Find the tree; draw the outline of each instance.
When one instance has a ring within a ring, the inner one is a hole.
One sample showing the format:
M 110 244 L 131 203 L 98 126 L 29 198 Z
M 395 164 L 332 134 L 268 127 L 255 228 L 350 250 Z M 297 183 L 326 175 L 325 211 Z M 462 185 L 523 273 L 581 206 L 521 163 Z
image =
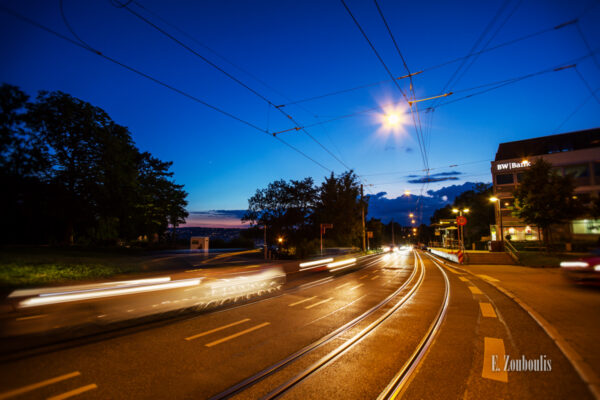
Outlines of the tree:
M 352 171 L 347 171 L 336 177 L 333 173 L 328 177 L 326 177 L 319 190 L 319 196 L 315 218 L 316 223 L 333 223 L 334 228 L 328 232 L 328 238 L 337 245 L 344 246 L 362 246 L 362 210 L 364 206 L 365 217 L 368 211 L 368 202 L 366 198 L 361 201 L 361 190 L 357 175 Z
M 1 199 L 3 222 L 11 227 L 13 231 L 3 230 L 3 238 L 13 242 L 30 243 L 60 241 L 70 243 L 115 243 L 120 239 L 133 239 L 141 235 L 155 237 L 163 235 L 169 224 L 176 226 L 188 216 L 185 210 L 187 193 L 172 180 L 171 163 L 162 161 L 138 150 L 135 146 L 128 129 L 115 123 L 104 110 L 62 92 L 40 92 L 35 101 L 30 103 L 27 95 L 14 86 L 1 85 L 0 93 L 0 184 L 11 189 Z
M 548 251 L 551 238 L 551 225 L 567 223 L 583 213 L 583 207 L 579 200 L 573 196 L 574 190 L 574 184 L 572 176 L 562 176 L 552 169 L 552 165 L 540 158 L 533 163 L 529 169 L 523 172 L 522 180 L 513 193 L 515 201 L 515 210 L 514 215 L 531 225 L 536 225 L 542 229 L 545 244 Z
M 292 180 L 288 182 L 281 180 L 270 183 L 266 188 L 257 190 L 255 194 L 248 201 L 248 208 L 242 220 L 252 224 L 266 226 L 268 234 L 268 241 L 273 243 L 275 237 L 284 236 L 286 246 L 296 246 L 303 238 L 315 236 L 315 227 L 313 217 L 315 205 L 317 198 L 317 190 L 311 177 L 303 180 Z

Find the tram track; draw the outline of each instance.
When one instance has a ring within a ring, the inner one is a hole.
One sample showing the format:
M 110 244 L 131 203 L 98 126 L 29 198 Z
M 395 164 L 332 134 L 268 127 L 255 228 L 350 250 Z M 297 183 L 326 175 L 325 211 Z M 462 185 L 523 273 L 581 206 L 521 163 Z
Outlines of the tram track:
M 383 315 L 387 317 L 413 296 L 425 277 L 425 270 L 422 260 L 418 259 L 415 251 L 414 255 L 415 263 L 410 276 L 400 287 L 377 304 L 355 318 L 314 342 L 308 345 L 285 358 L 236 384 L 210 398 L 212 400 L 229 398 L 243 392 L 269 376 L 281 370 L 311 353 L 318 348 L 338 338 L 361 322 L 386 305 L 408 288 L 408 292 Z M 361 338 L 375 328 L 372 323 L 356 336 L 324 357 L 315 364 L 263 397 L 267 399 L 277 397 L 300 381 L 320 368 L 344 352 Z M 380 323 L 384 320 L 380 317 L 376 320 Z

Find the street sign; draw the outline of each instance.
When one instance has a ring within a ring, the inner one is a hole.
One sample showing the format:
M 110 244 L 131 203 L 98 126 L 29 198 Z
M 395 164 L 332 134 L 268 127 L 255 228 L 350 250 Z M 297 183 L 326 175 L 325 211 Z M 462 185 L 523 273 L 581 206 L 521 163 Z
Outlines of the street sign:
M 457 225 L 462 226 L 466 225 L 467 221 L 467 220 L 465 216 L 458 216 L 456 220 L 457 221 Z

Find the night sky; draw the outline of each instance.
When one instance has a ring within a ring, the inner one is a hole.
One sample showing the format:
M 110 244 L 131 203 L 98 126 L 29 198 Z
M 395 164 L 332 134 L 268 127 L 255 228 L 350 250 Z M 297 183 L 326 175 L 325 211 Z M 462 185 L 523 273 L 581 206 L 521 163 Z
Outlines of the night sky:
M 396 102 L 399 113 L 407 107 L 399 91 L 391 82 L 293 105 L 293 101 L 389 79 L 386 71 L 340 1 L 132 1 L 127 7 L 166 31 L 254 91 L 248 90 L 139 19 L 116 1 L 102 0 L 79 1 L 63 0 L 63 12 L 74 33 L 92 48 L 258 127 L 250 127 L 10 15 L 0 11 L 0 81 L 16 85 L 34 97 L 38 90 L 61 90 L 103 108 L 118 123 L 129 127 L 138 147 L 162 159 L 174 161 L 175 180 L 186 185 L 190 211 L 243 210 L 254 191 L 277 179 L 299 179 L 310 175 L 318 182 L 332 171 L 339 174 L 349 166 L 362 176 L 368 193 L 387 192 L 387 199 L 394 199 L 410 189 L 416 202 L 417 194 L 467 182 L 490 182 L 490 164 L 499 143 L 600 126 L 600 89 L 593 98 L 590 92 L 600 88 L 600 53 L 591 58 L 590 51 L 600 50 L 600 1 L 547 1 L 528 0 L 411 2 L 379 0 L 379 4 L 411 72 L 425 71 L 413 78 L 417 100 L 454 90 L 453 96 L 418 103 L 426 153 L 435 183 L 422 184 L 424 166 L 417 136 L 408 116 L 404 128 L 391 130 L 382 125 L 382 109 L 322 124 L 317 124 L 344 115 Z M 395 77 L 408 74 L 373 1 L 346 0 L 347 5 Z M 0 1 L 1 9 L 10 9 L 78 42 L 61 17 L 60 1 Z M 470 58 L 449 85 L 445 86 L 462 62 L 432 68 L 461 56 L 546 30 L 530 38 Z M 321 146 L 302 131 L 291 130 L 278 136 L 317 162 L 309 160 L 267 134 L 296 126 L 266 100 L 292 116 Z M 549 71 L 467 99 L 442 105 L 494 86 L 463 90 L 543 71 Z M 557 30 L 550 28 L 577 18 L 578 22 Z M 399 86 L 408 94 L 409 79 L 402 79 Z M 555 71 L 551 69 L 576 63 L 578 67 Z M 435 111 L 422 111 L 435 104 Z

